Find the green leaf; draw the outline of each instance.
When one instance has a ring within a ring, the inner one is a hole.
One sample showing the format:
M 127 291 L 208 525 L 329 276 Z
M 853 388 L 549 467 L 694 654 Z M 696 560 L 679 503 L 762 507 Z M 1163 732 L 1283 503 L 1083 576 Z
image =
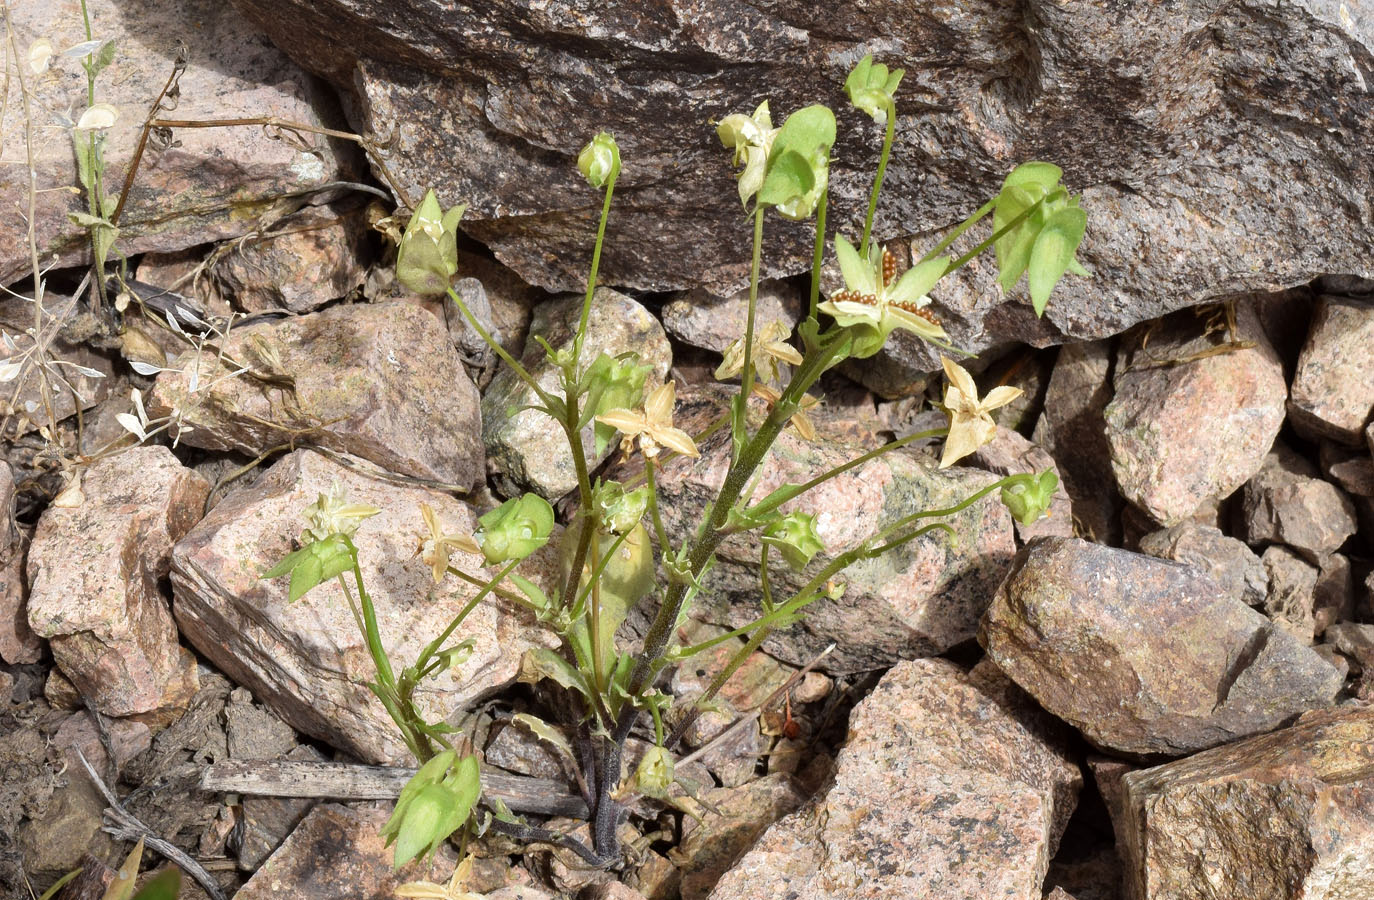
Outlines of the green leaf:
M 92 76 L 96 76 L 114 61 L 116 50 L 116 46 L 114 40 L 107 40 L 91 60 L 89 70 Z
M 277 564 L 259 576 L 262 579 L 276 578 L 291 572 L 296 566 L 308 553 L 308 547 L 304 547 L 289 554 Z
M 1017 166 L 1007 177 L 1004 182 L 1004 187 L 1015 186 L 1038 186 L 1045 193 L 1049 193 L 1058 183 L 1062 175 L 1062 168 L 1047 162 L 1032 161 Z
M 181 885 L 181 871 L 176 868 L 169 868 L 151 879 L 134 895 L 133 900 L 176 900 L 179 894 Z
M 555 651 L 544 648 L 535 648 L 525 652 L 521 659 L 517 680 L 523 683 L 534 684 L 543 679 L 547 678 L 566 688 L 577 691 L 590 700 L 593 696 L 583 675 L 570 663 Z
M 741 393 L 737 393 L 731 398 L 730 409 L 730 423 L 732 443 L 732 461 L 737 462 L 740 454 L 748 441 L 747 416 L 747 398 Z
M 1011 290 L 1024 272 L 1029 259 L 1029 254 L 1035 235 L 1028 227 L 1029 221 L 1023 221 L 1020 225 L 1005 234 L 995 242 L 994 249 L 999 271 L 998 281 L 1004 290 Z M 994 232 L 1000 231 L 1031 207 L 1036 201 L 1025 189 L 1008 185 L 998 196 L 993 216 Z
M 535 584 L 522 576 L 513 572 L 506 575 L 516 586 L 539 610 L 548 609 L 549 601 L 544 591 Z
M 1038 317 L 1043 314 L 1054 287 L 1069 267 L 1086 230 L 1086 214 L 1079 207 L 1068 207 L 1054 212 L 1040 231 L 1031 250 L 1028 271 L 1028 281 L 1032 303 Z
M 308 553 L 292 570 L 289 588 L 288 602 L 293 603 L 310 590 L 317 586 L 323 579 L 323 564 L 319 557 Z

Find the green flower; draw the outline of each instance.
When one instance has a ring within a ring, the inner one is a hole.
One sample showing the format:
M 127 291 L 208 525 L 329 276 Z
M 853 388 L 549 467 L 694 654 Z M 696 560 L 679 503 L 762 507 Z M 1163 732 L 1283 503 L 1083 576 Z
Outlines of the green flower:
M 927 340 L 948 341 L 948 336 L 936 318 L 924 309 L 930 301 L 926 294 L 944 274 L 950 262 L 948 257 L 940 256 L 912 267 L 892 284 L 896 260 L 874 242 L 869 249 L 869 258 L 866 262 L 843 236 L 836 234 L 835 251 L 846 285 L 844 290 L 834 293 L 817 309 L 832 316 L 842 326 L 857 329 L 856 340 L 851 356 L 864 359 L 877 353 L 893 330 L 900 328 L 910 331 Z
M 1043 315 L 1051 292 L 1067 271 L 1085 277 L 1088 273 L 1074 257 L 1086 231 L 1086 214 L 1079 206 L 1080 197 L 1071 196 L 1059 182 L 1063 171 L 1052 163 L 1031 162 L 1018 165 L 1007 177 L 995 203 L 993 221 L 995 231 L 1007 230 L 994 244 L 999 271 L 999 286 L 1010 292 L 1024 272 L 1027 276 L 1030 297 L 1037 315 Z M 1028 215 L 1012 228 L 1011 223 L 1029 211 Z
M 802 571 L 817 553 L 825 549 L 816 531 L 815 516 L 807 513 L 792 512 L 775 520 L 764 529 L 762 541 L 779 550 L 784 559 L 794 571 Z
M 638 364 L 638 356 L 632 353 L 622 357 L 612 357 L 603 352 L 597 356 L 582 378 L 588 392 L 583 414 L 593 417 L 612 410 L 636 407 L 642 401 L 644 385 L 652 366 Z M 596 421 L 594 428 L 595 453 L 599 456 L 615 436 L 616 428 Z
M 488 563 L 494 565 L 525 558 L 546 544 L 551 534 L 554 522 L 554 512 L 547 500 L 535 494 L 527 493 L 519 498 L 513 498 L 478 519 L 482 529 L 474 536 Z
M 844 89 L 852 104 L 870 116 L 880 125 L 885 125 L 889 109 L 895 106 L 894 94 L 904 74 L 904 69 L 895 69 L 890 74 L 886 64 L 874 63 L 871 54 L 865 56 L 855 67 L 846 79 Z
M 772 127 L 768 101 L 764 100 L 750 117 L 739 113 L 726 116 L 717 126 L 717 135 L 724 146 L 735 151 L 734 164 L 744 166 L 738 177 L 738 189 L 741 201 L 747 207 L 749 200 L 762 186 L 773 141 L 779 130 Z
M 267 580 L 291 573 L 287 602 L 294 602 L 314 587 L 351 569 L 353 565 L 352 555 L 345 537 L 341 535 L 334 535 L 311 543 L 290 554 L 260 577 Z
M 380 509 L 371 505 L 348 502 L 346 489 L 337 481 L 333 481 L 328 492 L 317 495 L 317 500 L 304 511 L 306 526 L 301 536 L 302 543 L 320 541 L 334 535 L 353 536 L 362 520 L 378 514 Z
M 637 767 L 635 779 L 638 790 L 646 796 L 658 798 L 665 797 L 675 777 L 675 764 L 672 754 L 663 746 L 654 746 L 647 751 Z
M 466 208 L 465 204 L 442 211 L 437 197 L 431 188 L 413 215 L 400 242 L 397 259 L 397 279 L 408 288 L 420 295 L 446 294 L 452 277 L 457 271 L 457 226 Z
M 605 132 L 600 132 L 581 150 L 577 161 L 578 169 L 591 186 L 599 189 L 618 176 L 621 168 L 620 152 L 613 136 Z
M 1002 502 L 1016 519 L 1024 526 L 1029 526 L 1047 514 L 1059 481 L 1057 476 L 1051 469 L 1038 474 L 1028 474 L 1012 476 L 1013 481 L 1002 488 L 1000 494 Z
M 594 494 L 593 502 L 597 508 L 601 523 L 613 534 L 625 534 L 640 523 L 647 509 L 650 489 L 646 486 L 627 492 L 621 484 L 613 481 L 598 484 Z
M 448 750 L 435 756 L 418 771 L 403 788 L 392 815 L 380 832 L 387 846 L 395 842 L 394 867 L 398 869 L 416 857 L 429 855 L 466 821 L 480 793 L 480 772 L 476 757 L 468 756 L 458 760 L 454 751 Z
M 781 216 L 794 220 L 803 220 L 813 215 L 828 184 L 829 155 L 837 134 L 833 111 L 819 104 L 801 108 L 788 117 L 774 138 L 768 157 L 764 179 L 758 194 L 758 203 L 773 206 Z

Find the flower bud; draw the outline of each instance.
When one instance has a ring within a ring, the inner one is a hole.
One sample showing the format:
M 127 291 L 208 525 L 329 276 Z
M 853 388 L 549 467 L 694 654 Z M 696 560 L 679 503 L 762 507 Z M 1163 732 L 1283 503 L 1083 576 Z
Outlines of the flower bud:
M 519 498 L 513 498 L 478 519 L 482 529 L 474 536 L 488 563 L 493 565 L 524 558 L 545 545 L 549 539 L 554 522 L 554 513 L 548 501 L 535 494 L 527 493 Z
M 765 528 L 762 540 L 777 549 L 791 568 L 796 571 L 804 569 L 816 554 L 824 550 L 824 546 L 817 534 L 815 524 L 815 516 L 811 514 L 794 512 L 776 519 Z
M 1059 479 L 1051 469 L 1038 474 L 1028 474 L 1013 476 L 1013 481 L 1002 488 L 1000 494 L 1002 502 L 1016 519 L 1024 526 L 1029 526 L 1046 514 L 1055 494 Z
M 623 534 L 638 525 L 646 511 L 649 498 L 649 488 L 645 486 L 632 491 L 626 492 L 620 483 L 611 481 L 600 484 L 595 493 L 594 500 L 602 523 L 607 529 L 616 534 Z
M 654 746 L 649 749 L 641 760 L 636 771 L 636 784 L 640 792 L 649 797 L 664 797 L 674 780 L 675 763 L 671 753 L 663 746 Z
M 586 145 L 579 154 L 577 163 L 580 172 L 592 187 L 600 189 L 619 175 L 621 165 L 619 149 L 612 135 L 606 132 L 601 132 Z
M 872 62 L 872 55 L 866 55 L 855 67 L 845 81 L 844 89 L 852 104 L 857 108 L 871 116 L 878 125 L 885 125 L 889 108 L 893 105 L 895 92 L 904 74 L 902 69 L 893 70 L 890 74 L 886 65 Z
M 451 278 L 457 271 L 457 226 L 466 206 L 461 204 L 442 213 L 437 196 L 430 189 L 412 217 L 399 244 L 397 260 L 397 278 L 409 289 L 421 295 L 443 294 L 448 290 Z

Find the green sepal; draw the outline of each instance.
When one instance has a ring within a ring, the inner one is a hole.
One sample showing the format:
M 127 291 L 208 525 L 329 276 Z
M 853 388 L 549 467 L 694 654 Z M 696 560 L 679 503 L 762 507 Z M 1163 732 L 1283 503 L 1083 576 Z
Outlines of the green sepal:
M 1029 290 L 1033 306 L 1038 316 L 1043 315 L 1052 290 L 1068 269 L 1086 230 L 1086 213 L 1075 205 L 1055 211 L 1050 215 L 1036 238 L 1031 250 L 1027 274 Z

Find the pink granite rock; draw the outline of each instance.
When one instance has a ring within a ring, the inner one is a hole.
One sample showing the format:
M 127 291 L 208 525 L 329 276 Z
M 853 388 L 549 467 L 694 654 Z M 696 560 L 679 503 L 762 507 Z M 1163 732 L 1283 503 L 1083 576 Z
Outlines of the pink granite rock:
M 1350 445 L 1361 444 L 1363 431 L 1374 409 L 1374 359 L 1368 350 L 1374 345 L 1374 307 L 1365 302 L 1336 296 L 1323 296 L 1319 302 L 1292 381 L 1288 415 L 1298 432 L 1309 439 L 1328 438 Z
M 1283 445 L 1276 445 L 1274 451 L 1267 455 L 1261 468 L 1245 485 L 1243 497 L 1244 537 L 1250 543 L 1280 542 L 1289 545 L 1313 562 L 1320 562 L 1326 555 L 1339 548 L 1357 529 L 1356 510 L 1352 501 L 1336 486 L 1318 477 L 1315 466 Z
M 244 312 L 284 309 L 296 313 L 307 313 L 360 287 L 364 281 L 363 256 L 367 227 L 358 208 L 341 214 L 326 207 L 310 207 L 273 225 L 271 229 L 244 241 L 235 241 L 210 271 L 217 291 Z
M 1236 340 L 1252 342 L 1254 346 L 1218 352 L 1219 340 L 1201 336 L 1202 324 L 1193 315 L 1165 321 L 1135 337 L 1118 355 L 1114 398 L 1104 411 L 1112 463 L 1122 495 L 1164 526 L 1176 525 L 1207 503 L 1227 497 L 1258 471 L 1282 424 L 1287 393 L 1281 362 L 1266 338 L 1250 305 L 1239 307 Z
M 28 623 L 26 605 L 27 585 L 24 573 L 27 540 L 14 523 L 14 505 L 15 485 L 11 468 L 7 463 L 0 462 L 0 659 L 11 665 L 36 662 L 41 654 L 42 642 L 33 632 Z
M 467 489 L 483 475 L 479 398 L 441 324 L 430 313 L 403 302 L 375 305 L 346 305 L 276 323 L 234 330 L 224 342 L 225 357 L 248 365 L 267 380 L 247 374 L 225 379 L 229 371 L 211 356 L 185 352 L 174 364 L 175 370 L 160 374 L 147 406 L 150 417 L 180 414 L 180 421 L 193 429 L 180 437 L 183 443 L 215 450 L 236 450 L 254 455 L 296 440 L 364 458 L 393 472 L 441 481 Z
M 29 583 L 28 620 L 35 633 L 50 640 L 55 660 L 91 708 L 112 716 L 127 716 L 188 702 L 195 689 L 195 667 L 189 653 L 178 645 L 176 628 L 159 584 L 169 573 L 172 546 L 200 519 L 210 486 L 204 478 L 182 465 L 165 446 L 143 446 L 120 452 L 97 462 L 84 472 L 80 486 L 84 499 L 77 508 L 48 507 L 40 520 L 26 561 Z
M 374 602 L 384 645 L 397 667 L 411 664 L 419 650 L 444 628 L 476 590 L 451 576 L 438 586 L 415 551 L 426 532 L 418 504 L 430 504 L 447 532 L 471 532 L 476 526 L 476 511 L 449 495 L 372 478 L 311 451 L 296 451 L 277 462 L 257 483 L 228 495 L 174 548 L 172 576 L 176 617 L 188 641 L 230 677 L 250 690 L 294 728 L 371 762 L 395 761 L 409 758 L 387 713 L 365 685 L 375 678 L 373 663 L 341 588 L 333 581 L 319 586 L 294 603 L 287 603 L 288 578 L 264 580 L 259 576 L 291 551 L 302 529 L 302 511 L 337 481 L 352 502 L 371 504 L 383 512 L 362 522 L 354 540 L 359 549 L 363 577 Z M 517 611 L 492 601 L 478 604 L 454 636 L 475 641 L 468 661 L 421 683 L 416 699 L 431 721 L 453 717 L 474 700 L 514 680 L 524 649 L 557 644 L 552 635 Z M 552 562 L 545 553 L 520 568 L 536 581 L 551 584 Z M 480 572 L 479 560 L 458 554 L 454 560 L 468 571 Z

